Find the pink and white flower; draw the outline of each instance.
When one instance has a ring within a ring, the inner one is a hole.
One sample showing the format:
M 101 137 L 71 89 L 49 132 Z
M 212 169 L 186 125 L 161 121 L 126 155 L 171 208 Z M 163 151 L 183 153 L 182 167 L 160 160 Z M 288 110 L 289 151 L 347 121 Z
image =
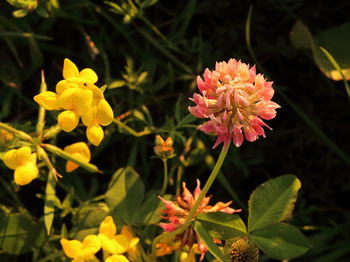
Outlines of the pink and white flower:
M 192 100 L 196 105 L 188 108 L 192 115 L 199 118 L 205 118 L 209 120 L 198 128 L 206 133 L 212 133 L 218 136 L 213 148 L 223 142 L 225 146 L 232 140 L 236 147 L 239 147 L 245 139 L 251 142 L 257 140 L 259 136 L 265 137 L 264 127 L 271 129 L 263 120 L 268 120 L 273 119 L 276 115 L 276 109 L 281 107 L 271 100 L 274 94 L 274 90 L 272 87 L 272 82 L 266 80 L 262 74 L 256 74 L 255 66 L 252 67 L 235 59 L 231 59 L 227 62 L 222 62 L 216 63 L 215 70 L 211 71 L 207 68 L 203 74 L 204 80 L 199 76 L 197 78 L 197 85 L 201 94 L 194 93 Z

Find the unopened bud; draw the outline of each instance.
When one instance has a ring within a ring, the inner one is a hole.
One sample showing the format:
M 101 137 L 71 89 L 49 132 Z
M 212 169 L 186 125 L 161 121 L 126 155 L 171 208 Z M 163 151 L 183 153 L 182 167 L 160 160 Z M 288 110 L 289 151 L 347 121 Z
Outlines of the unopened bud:
M 174 156 L 174 150 L 172 146 L 173 144 L 171 137 L 169 137 L 164 141 L 161 136 L 157 135 L 155 139 L 155 142 L 156 146 L 154 147 L 154 151 L 157 156 L 163 160 L 169 159 L 170 158 Z

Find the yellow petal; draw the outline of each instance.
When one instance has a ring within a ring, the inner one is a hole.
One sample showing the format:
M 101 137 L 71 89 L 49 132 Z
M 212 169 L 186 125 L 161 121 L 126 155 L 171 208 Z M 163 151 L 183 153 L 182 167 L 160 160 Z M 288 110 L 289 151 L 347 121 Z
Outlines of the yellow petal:
M 92 106 L 93 99 L 93 95 L 92 90 L 79 88 L 76 93 L 75 97 L 75 101 L 74 103 L 76 107 L 79 114 L 81 115 L 87 112 Z
M 72 88 L 76 88 L 80 86 L 76 83 L 71 82 L 66 80 L 63 80 L 59 81 L 56 85 L 56 93 L 59 95 L 65 91 L 67 89 Z
M 88 126 L 86 130 L 86 134 L 88 139 L 93 145 L 97 146 L 100 144 L 104 137 L 104 133 L 102 127 L 99 125 L 95 125 L 91 126 Z
M 48 110 L 55 110 L 59 109 L 59 105 L 58 107 L 56 103 L 57 99 L 57 94 L 53 92 L 49 91 L 47 91 L 34 96 L 34 101 L 38 103 L 41 106 Z
M 25 146 L 16 150 L 16 151 L 13 156 L 15 161 L 19 164 L 17 165 L 22 165 L 30 161 L 31 157 L 31 151 L 30 147 L 26 146 Z
M 57 97 L 56 105 L 63 108 L 67 110 L 71 110 L 76 108 L 76 104 L 75 103 L 77 99 L 76 98 L 77 93 L 79 90 L 79 88 L 69 88 L 65 90 L 58 96 Z
M 79 76 L 79 71 L 77 67 L 72 61 L 67 58 L 64 59 L 63 72 L 63 78 L 66 79 L 71 77 L 75 77 Z
M 86 83 L 87 88 L 88 88 L 93 91 L 93 95 L 95 99 L 104 99 L 104 97 L 102 91 L 95 85 L 91 83 L 86 82 L 88 83 Z
M 84 161 L 89 162 L 91 157 L 91 154 L 89 148 L 86 143 L 82 142 L 79 142 L 65 147 L 64 150 L 66 152 L 74 156 L 79 158 Z M 66 172 L 71 172 L 78 168 L 80 166 L 79 165 L 72 161 L 67 161 L 66 166 Z
M 121 234 L 119 234 L 115 236 L 114 239 L 116 243 L 116 245 L 117 253 L 120 254 L 126 252 L 129 247 L 129 241 L 127 237 Z
M 22 165 L 20 166 L 15 169 L 14 176 L 15 183 L 19 185 L 24 185 L 28 184 L 34 179 L 38 176 L 39 172 L 37 166 L 30 162 L 26 163 L 28 164 Z
M 103 99 L 102 99 L 98 102 L 97 107 L 97 122 L 101 125 L 105 126 L 109 125 L 112 121 L 114 116 L 113 113 L 113 111 L 107 101 Z
M 19 165 L 16 160 L 14 156 L 14 155 L 16 151 L 16 149 L 12 149 L 8 151 L 4 154 L 3 159 L 3 161 L 6 166 L 11 169 L 16 169 L 18 166 Z
M 70 161 L 67 161 L 65 168 L 66 172 L 68 173 L 72 172 L 78 168 L 80 166 L 74 162 L 69 160 Z
M 81 250 L 83 246 L 83 245 L 80 241 L 76 240 L 70 240 L 70 241 L 66 239 L 61 239 L 60 242 L 62 246 L 64 253 L 70 258 L 75 258 L 77 255 Z
M 80 72 L 79 77 L 83 78 L 87 80 L 86 82 L 96 83 L 98 81 L 98 77 L 96 73 L 91 69 L 89 68 L 85 68 L 87 69 L 84 69 Z
M 97 120 L 97 106 L 93 104 L 90 109 L 86 112 L 82 114 L 82 121 L 85 126 L 91 126 L 96 124 L 97 123 L 96 118 Z
M 136 246 L 139 242 L 139 238 L 135 237 L 136 238 L 131 238 L 133 239 L 129 240 L 129 248 L 132 248 Z
M 79 142 L 72 144 L 65 147 L 64 150 L 66 152 L 70 154 L 75 154 L 79 155 L 81 159 L 88 162 L 89 160 L 90 162 L 91 154 L 89 148 L 86 143 L 82 142 Z
M 125 225 L 123 225 L 121 232 L 121 234 L 125 235 L 129 240 L 133 238 L 133 234 L 132 230 L 129 226 Z
M 75 112 L 67 110 L 62 112 L 58 115 L 58 124 L 60 128 L 66 132 L 69 132 L 75 129 L 75 128 L 78 124 L 79 120 L 79 117 Z
M 99 234 L 98 236 L 101 242 L 102 249 L 108 253 L 113 254 L 117 252 L 116 243 L 114 240 L 114 239 L 109 238 L 105 235 L 103 234 Z
M 83 241 L 83 249 L 85 249 L 89 250 L 91 254 L 95 254 L 101 247 L 101 242 L 99 238 L 95 235 L 89 235 L 85 237 Z
M 129 262 L 129 260 L 123 255 L 113 255 L 109 257 L 104 261 L 107 262 Z
M 102 222 L 100 225 L 99 229 L 99 233 L 104 235 L 108 237 L 109 238 L 113 238 L 116 234 L 116 226 L 114 222 L 112 217 L 111 216 L 107 216 Z

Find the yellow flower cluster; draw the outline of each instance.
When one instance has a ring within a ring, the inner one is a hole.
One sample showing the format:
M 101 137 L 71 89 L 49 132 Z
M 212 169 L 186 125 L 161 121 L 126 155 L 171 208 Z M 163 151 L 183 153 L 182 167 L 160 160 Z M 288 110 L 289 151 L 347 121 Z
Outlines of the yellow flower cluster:
M 30 183 L 34 179 L 38 176 L 39 172 L 36 163 L 36 154 L 31 152 L 31 147 L 25 146 L 18 149 L 12 149 L 6 152 L 3 157 L 4 162 L 7 167 L 14 170 L 14 179 L 16 184 L 21 185 L 25 185 Z
M 132 256 L 137 252 L 136 247 L 139 241 L 139 238 L 133 237 L 126 226 L 124 226 L 120 234 L 117 234 L 117 229 L 111 216 L 107 216 L 100 225 L 98 235 L 89 235 L 85 237 L 83 241 L 62 239 L 60 241 L 65 254 L 75 262 L 100 261 L 94 256 L 101 248 L 104 252 L 105 262 L 127 262 L 130 260 L 123 254 L 127 252 Z
M 98 146 L 101 142 L 104 136 L 103 130 L 101 126 L 108 126 L 112 121 L 114 116 L 111 108 L 107 101 L 106 101 L 102 92 L 95 84 L 99 78 L 92 69 L 86 68 L 79 72 L 78 68 L 73 62 L 66 58 L 64 61 L 63 70 L 63 76 L 64 80 L 59 81 L 56 86 L 56 92 L 47 91 L 35 96 L 34 99 L 38 104 L 48 110 L 58 110 L 62 109 L 65 110 L 58 115 L 58 124 L 63 131 L 70 132 L 76 128 L 81 117 L 83 124 L 87 127 L 86 132 L 87 138 L 93 145 Z

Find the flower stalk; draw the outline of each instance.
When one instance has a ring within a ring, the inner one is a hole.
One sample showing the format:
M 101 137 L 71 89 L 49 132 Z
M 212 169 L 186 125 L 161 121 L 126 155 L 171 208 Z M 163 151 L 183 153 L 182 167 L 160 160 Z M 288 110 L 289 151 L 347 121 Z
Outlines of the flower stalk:
M 168 182 L 168 174 L 167 159 L 164 159 L 163 161 L 162 159 L 164 170 L 163 174 L 164 172 L 163 184 L 162 188 L 160 192 L 160 195 L 163 196 L 165 194 Z
M 3 129 L 9 132 L 14 134 L 16 136 L 22 139 L 32 142 L 33 140 L 33 138 L 28 134 L 22 131 L 16 129 L 4 123 L 0 122 L 0 129 Z
M 40 106 L 39 108 L 38 119 L 36 127 L 36 131 L 38 135 L 39 138 L 40 136 L 41 138 L 42 134 L 45 124 L 45 113 L 46 111 L 44 107 Z M 46 92 L 47 90 L 47 85 L 45 81 L 44 71 L 42 69 L 41 74 L 41 78 L 40 93 Z
M 156 246 L 159 242 L 173 239 L 176 235 L 180 234 L 186 230 L 191 224 L 198 207 L 209 190 L 214 181 L 218 174 L 224 161 L 228 151 L 230 143 L 224 145 L 222 149 L 218 159 L 208 179 L 196 201 L 191 209 L 187 218 L 185 222 L 182 226 L 171 232 L 165 232 L 160 235 L 154 239 L 152 246 L 152 256 L 154 259 L 156 256 Z M 155 259 L 154 260 L 151 261 L 155 261 Z

